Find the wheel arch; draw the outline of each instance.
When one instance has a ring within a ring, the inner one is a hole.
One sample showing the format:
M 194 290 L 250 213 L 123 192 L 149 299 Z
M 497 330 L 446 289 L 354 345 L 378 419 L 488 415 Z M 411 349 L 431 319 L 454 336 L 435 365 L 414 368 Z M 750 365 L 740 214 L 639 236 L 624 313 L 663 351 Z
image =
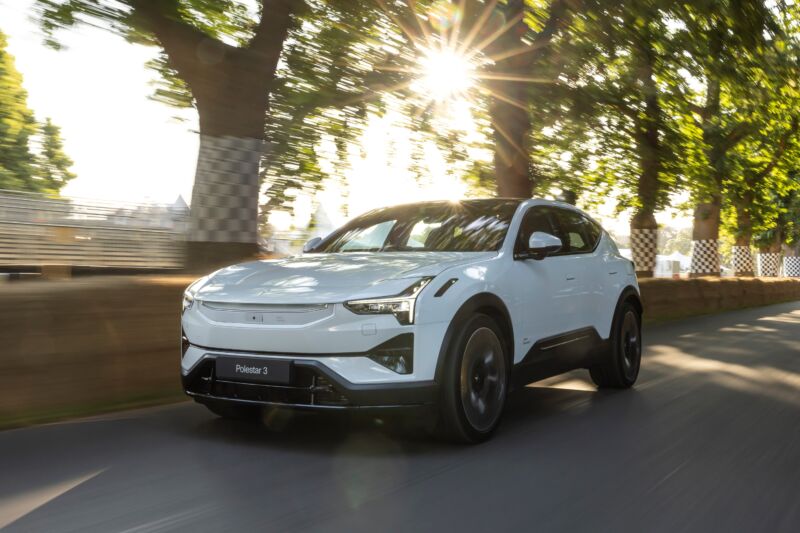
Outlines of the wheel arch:
M 631 303 L 639 314 L 640 320 L 644 313 L 644 309 L 639 292 L 633 285 L 628 285 L 621 291 L 614 309 L 610 327 L 607 338 L 610 339 L 616 325 L 621 307 L 626 303 Z
M 470 297 L 462 304 L 454 315 L 446 331 L 440 347 L 434 378 L 436 383 L 441 383 L 441 374 L 445 359 L 450 345 L 460 328 L 466 321 L 470 317 L 477 313 L 485 314 L 493 319 L 501 329 L 510 369 L 513 365 L 514 357 L 514 340 L 513 327 L 510 314 L 505 304 L 499 296 L 488 292 L 481 292 Z
M 634 286 L 628 284 L 622 291 L 618 299 L 615 309 L 615 315 L 624 303 L 629 302 L 634 306 L 641 317 L 644 313 L 644 310 L 640 295 Z

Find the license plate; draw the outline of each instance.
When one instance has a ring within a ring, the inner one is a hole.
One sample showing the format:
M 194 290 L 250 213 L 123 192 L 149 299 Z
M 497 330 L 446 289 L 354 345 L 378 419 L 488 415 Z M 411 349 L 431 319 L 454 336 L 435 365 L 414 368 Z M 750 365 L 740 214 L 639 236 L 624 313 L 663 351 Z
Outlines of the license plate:
M 287 360 L 267 360 L 251 358 L 223 358 L 216 359 L 216 375 L 218 379 L 245 382 L 275 384 L 287 384 L 291 382 L 292 372 L 292 362 Z

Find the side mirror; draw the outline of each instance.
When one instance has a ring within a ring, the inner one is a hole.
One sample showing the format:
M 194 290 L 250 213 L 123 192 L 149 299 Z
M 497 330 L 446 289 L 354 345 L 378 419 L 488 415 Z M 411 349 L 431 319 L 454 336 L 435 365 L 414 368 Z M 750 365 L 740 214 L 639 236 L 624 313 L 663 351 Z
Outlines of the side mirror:
M 560 238 L 544 232 L 536 231 L 529 237 L 528 248 L 523 254 L 523 258 L 531 258 L 539 260 L 543 259 L 549 255 L 558 252 L 562 247 L 562 242 Z
M 322 241 L 322 237 L 314 237 L 306 242 L 302 249 L 303 253 L 308 253 L 314 250 Z

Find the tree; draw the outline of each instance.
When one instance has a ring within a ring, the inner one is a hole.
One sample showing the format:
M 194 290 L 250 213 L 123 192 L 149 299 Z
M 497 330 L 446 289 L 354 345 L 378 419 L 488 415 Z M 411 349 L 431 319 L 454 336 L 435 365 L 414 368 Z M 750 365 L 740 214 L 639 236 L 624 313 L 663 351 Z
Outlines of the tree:
M 702 243 L 713 243 L 712 258 L 719 273 L 716 247 L 724 183 L 730 180 L 729 153 L 753 130 L 752 117 L 764 111 L 757 103 L 759 88 L 753 86 L 753 66 L 763 60 L 766 39 L 775 32 L 769 9 L 760 0 L 738 1 L 676 2 L 669 0 L 650 0 L 632 3 L 594 5 L 584 17 L 578 17 L 562 49 L 567 56 L 562 93 L 568 96 L 568 110 L 555 119 L 552 129 L 533 143 L 539 152 L 533 156 L 557 184 L 586 192 L 600 202 L 612 195 L 617 196 L 619 209 L 630 207 L 635 211 L 630 226 L 638 275 L 648 275 L 655 261 L 656 210 L 667 204 L 670 192 L 682 187 L 689 188 L 697 205 L 694 239 Z
M 69 181 L 75 178 L 75 174 L 70 169 L 74 162 L 64 152 L 60 132 L 60 128 L 53 123 L 49 117 L 41 127 L 41 137 L 42 137 L 40 154 L 37 163 L 37 172 L 42 183 L 42 188 L 54 192 L 58 191 Z
M 33 164 L 34 158 L 30 144 L 37 128 L 33 112 L 27 105 L 27 94 L 22 85 L 22 76 L 16 69 L 13 56 L 6 51 L 7 43 L 5 35 L 0 31 L 0 189 L 25 190 L 34 191 L 38 189 L 34 179 L 35 169 Z
M 555 0 L 548 2 L 527 2 L 523 0 L 509 0 L 496 8 L 506 24 L 495 31 L 500 34 L 485 48 L 492 63 L 485 77 L 490 96 L 489 108 L 494 135 L 494 176 L 498 196 L 530 198 L 542 179 L 535 174 L 535 168 L 531 161 L 531 138 L 534 128 L 541 128 L 541 124 L 534 123 L 536 110 L 548 105 L 546 97 L 549 91 L 537 91 L 537 85 L 549 86 L 557 82 L 560 63 L 554 59 L 555 38 L 569 26 L 573 15 L 581 3 L 577 1 Z
M 229 260 L 253 253 L 257 244 L 258 170 L 265 137 L 265 122 L 271 87 L 284 42 L 291 29 L 297 27 L 305 2 L 288 0 L 262 0 L 258 5 L 258 14 L 253 18 L 244 5 L 232 0 L 213 2 L 202 0 L 131 0 L 117 1 L 69 0 L 37 0 L 38 17 L 51 45 L 58 47 L 54 31 L 84 23 L 96 24 L 114 31 L 132 42 L 161 47 L 161 59 L 151 65 L 160 70 L 165 82 L 161 97 L 179 104 L 191 103 L 198 111 L 200 131 L 200 150 L 192 197 L 188 253 L 190 262 L 198 265 Z
M 559 79 L 556 113 L 551 127 L 536 136 L 534 160 L 550 170 L 552 184 L 578 193 L 588 191 L 590 196 L 605 201 L 611 194 L 616 198 L 619 210 L 632 208 L 631 242 L 638 275 L 645 277 L 653 274 L 657 242 L 656 210 L 666 204 L 679 174 L 674 148 L 680 143 L 674 109 L 685 84 L 676 74 L 670 51 L 675 48 L 676 32 L 668 25 L 669 1 L 648 0 L 634 3 L 592 2 L 575 20 L 560 50 L 565 68 Z
M 415 55 L 405 57 L 405 72 L 416 72 L 408 63 L 419 63 L 420 55 L 433 50 L 447 51 L 453 58 L 469 61 L 478 83 L 478 95 L 474 95 L 478 108 L 485 103 L 488 111 L 494 155 L 492 180 L 497 196 L 529 198 L 541 179 L 531 162 L 531 133 L 540 127 L 533 112 L 539 104 L 548 104 L 544 93 L 537 93 L 535 86 L 551 86 L 557 83 L 560 62 L 554 60 L 560 37 L 568 26 L 574 14 L 582 8 L 583 0 L 456 0 L 450 3 L 441 0 L 437 2 L 407 2 L 408 9 L 399 11 L 390 17 L 403 31 Z M 443 146 L 454 155 L 459 149 L 445 136 L 439 136 Z M 472 177 L 482 184 L 487 180 L 483 169 L 476 168 Z M 427 126 L 425 112 L 416 114 L 421 120 L 422 129 Z M 427 100 L 425 110 L 436 109 L 435 102 Z M 390 9 L 386 2 L 378 0 L 385 10 Z
M 300 172 L 312 171 L 300 178 L 301 184 L 319 179 L 313 145 L 323 129 L 304 127 L 320 118 L 319 108 L 342 106 L 375 93 L 375 88 L 364 89 L 353 79 L 372 71 L 353 58 L 366 45 L 364 40 L 372 37 L 375 56 L 384 59 L 391 54 L 380 47 L 379 32 L 387 27 L 374 21 L 383 15 L 373 2 L 358 0 L 259 0 L 256 13 L 250 13 L 247 2 L 194 0 L 37 0 L 39 20 L 52 45 L 59 46 L 53 37 L 55 30 L 87 22 L 108 28 L 133 42 L 160 47 L 160 56 L 148 65 L 160 73 L 161 81 L 154 98 L 171 105 L 195 107 L 198 111 L 201 141 L 192 199 L 188 248 L 190 264 L 222 263 L 254 252 L 258 228 L 259 168 L 265 166 L 276 204 L 285 201 L 284 192 L 296 182 Z M 280 168 L 292 170 L 289 176 L 277 175 Z M 332 128 L 341 131 L 342 122 L 332 121 Z M 314 53 L 302 58 L 292 50 Z
M 0 31 L 0 189 L 53 193 L 57 193 L 67 182 L 76 176 L 68 169 L 73 163 L 64 152 L 59 129 L 48 117 L 43 125 L 37 123 L 33 112 L 27 105 L 27 93 L 22 86 L 22 77 L 16 69 L 13 56 L 6 51 L 7 41 L 5 35 Z
M 404 38 L 391 19 L 396 12 L 382 10 L 371 0 L 366 1 L 342 1 L 335 10 L 322 3 L 310 4 L 310 13 L 305 17 L 313 22 L 287 42 L 272 93 L 272 104 L 266 123 L 269 153 L 264 162 L 262 176 L 265 182 L 267 201 L 262 205 L 261 220 L 264 225 L 272 209 L 289 209 L 295 191 L 315 192 L 326 179 L 345 180 L 344 172 L 348 145 L 360 132 L 369 111 L 380 111 L 384 106 L 383 98 L 387 92 L 407 90 L 410 76 L 393 68 L 397 66 L 404 47 Z M 320 145 L 329 140 L 335 147 L 334 154 L 320 155 Z M 324 165 L 323 160 L 332 156 L 336 159 L 334 165 Z
M 685 162 L 683 176 L 695 204 L 693 234 L 694 245 L 692 275 L 720 275 L 718 248 L 721 213 L 727 185 L 732 179 L 731 157 L 738 145 L 757 129 L 755 121 L 764 110 L 762 104 L 772 96 L 759 83 L 769 68 L 766 55 L 771 45 L 769 41 L 776 32 L 775 18 L 762 0 L 736 1 L 714 0 L 709 2 L 676 4 L 675 12 L 682 25 L 681 40 L 684 44 L 679 66 L 705 88 L 699 91 L 687 91 L 688 112 L 683 115 L 682 126 L 684 135 L 693 144 L 680 147 Z M 736 243 L 740 248 L 734 250 L 734 256 L 749 256 L 749 235 L 745 243 Z

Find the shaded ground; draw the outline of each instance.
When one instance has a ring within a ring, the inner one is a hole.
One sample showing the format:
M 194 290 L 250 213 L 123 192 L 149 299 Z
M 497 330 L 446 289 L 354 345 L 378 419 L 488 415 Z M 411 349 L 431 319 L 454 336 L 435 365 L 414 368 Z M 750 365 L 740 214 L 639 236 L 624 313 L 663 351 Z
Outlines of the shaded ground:
M 189 403 L 0 433 L 0 524 L 12 531 L 220 531 L 224 530 L 459 531 L 580 530 L 603 531 L 799 531 L 800 521 L 800 302 L 649 327 L 645 334 L 648 347 L 639 383 L 632 391 L 596 393 L 580 372 L 516 393 L 495 440 L 476 447 L 458 447 L 430 441 L 417 433 L 384 432 L 374 422 L 315 416 L 271 418 L 270 428 L 216 420 L 201 407 Z

